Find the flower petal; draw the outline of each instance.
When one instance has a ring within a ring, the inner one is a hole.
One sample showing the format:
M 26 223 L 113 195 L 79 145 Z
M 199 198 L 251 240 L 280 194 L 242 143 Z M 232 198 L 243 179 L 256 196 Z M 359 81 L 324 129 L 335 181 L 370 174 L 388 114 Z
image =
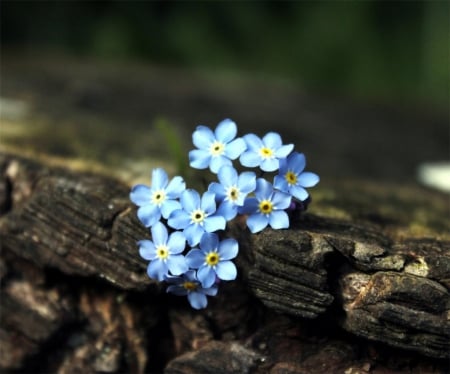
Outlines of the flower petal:
M 240 156 L 247 148 L 247 146 L 243 138 L 238 138 L 228 143 L 225 148 L 225 155 L 229 158 L 233 160 Z
M 219 217 L 220 216 L 224 217 L 226 221 L 229 221 L 236 217 L 238 212 L 237 205 L 234 204 L 236 203 L 231 202 L 228 200 L 224 200 L 219 206 L 219 207 L 216 213 Z
M 184 210 L 180 209 L 172 212 L 169 217 L 167 222 L 169 226 L 173 228 L 179 230 L 184 229 L 190 224 L 191 218 Z
M 186 184 L 184 180 L 181 176 L 175 176 L 169 183 L 166 189 L 166 194 L 169 199 L 174 199 L 179 197 L 182 192 L 186 189 Z
M 289 186 L 284 176 L 280 175 L 276 175 L 274 179 L 274 183 L 273 187 L 283 192 L 286 192 L 286 194 L 289 190 Z
M 216 210 L 215 194 L 214 193 L 210 191 L 205 191 L 207 192 L 204 192 L 201 198 L 200 208 L 207 214 L 211 214 L 215 212 Z
M 293 143 L 288 145 L 284 145 L 279 148 L 275 151 L 275 156 L 278 158 L 282 158 L 286 157 L 290 154 L 294 147 Z
M 233 262 L 229 261 L 222 261 L 217 264 L 216 269 L 216 273 L 219 278 L 226 281 L 232 280 L 236 279 L 237 274 L 237 270 L 235 265 Z
M 208 187 L 208 191 L 209 191 L 215 194 L 215 199 L 219 201 L 223 200 L 225 196 L 225 190 L 223 185 L 219 183 L 215 182 L 211 182 L 209 186 Z
M 200 208 L 200 197 L 198 192 L 192 189 L 188 189 L 182 192 L 181 196 L 180 201 L 183 208 L 188 214 L 195 210 Z
M 279 167 L 279 160 L 275 158 L 271 158 L 269 159 L 265 159 L 262 161 L 260 166 L 261 170 L 268 172 L 271 172 L 277 170 Z
M 131 201 L 135 204 L 139 206 L 147 205 L 151 203 L 151 189 L 147 186 L 140 184 L 132 187 L 131 191 L 129 196 Z
M 153 279 L 157 279 L 159 281 L 163 281 L 165 276 L 167 273 L 168 269 L 166 263 L 162 261 L 158 260 L 152 260 L 154 261 L 150 262 L 147 268 L 147 273 L 149 277 Z
M 197 274 L 198 279 L 201 283 L 203 288 L 207 288 L 212 286 L 214 283 L 216 279 L 216 274 L 213 268 L 209 266 L 203 266 L 198 269 Z
M 152 179 L 151 181 L 153 190 L 165 189 L 167 185 L 168 181 L 168 176 L 164 169 L 160 168 L 157 168 L 152 171 Z
M 261 161 L 262 161 L 260 156 L 258 153 L 251 150 L 247 150 L 241 154 L 240 159 L 239 159 L 241 164 L 246 167 L 256 167 L 260 165 Z
M 139 253 L 142 258 L 148 260 L 152 260 L 156 257 L 156 253 L 154 244 L 152 241 L 148 240 L 142 240 L 140 241 L 139 242 Z
M 226 221 L 224 217 L 217 215 L 213 215 L 215 216 L 210 216 L 204 219 L 204 227 L 205 231 L 210 232 L 214 232 L 218 230 L 224 230 L 226 225 Z
M 170 258 L 167 262 L 167 266 L 169 271 L 174 275 L 180 275 L 186 272 L 189 268 L 186 261 L 185 257 L 182 255 L 173 255 L 175 256 L 170 256 Z
M 303 201 L 307 199 L 309 195 L 309 193 L 302 187 L 295 185 L 296 186 L 291 186 L 290 191 L 291 194 L 296 198 L 301 201 Z
M 166 200 L 161 206 L 161 210 L 162 216 L 166 219 L 168 218 L 173 211 L 178 210 L 182 208 L 180 202 L 176 200 Z
M 218 173 L 218 172 L 222 166 L 229 165 L 231 165 L 232 164 L 229 158 L 228 158 L 221 155 L 220 156 L 216 156 L 211 158 L 209 168 L 210 166 L 210 170 L 214 173 Z
M 236 169 L 230 165 L 230 166 L 222 166 L 218 173 L 218 179 L 221 184 L 225 187 L 231 186 L 237 183 L 238 174 L 237 173 Z
M 288 194 L 283 192 L 275 191 L 272 197 L 272 202 L 275 207 L 275 209 L 285 209 L 289 207 L 291 202 L 291 196 Z
M 164 245 L 167 243 L 168 235 L 167 229 L 164 224 L 160 222 L 157 222 L 152 226 L 151 231 L 152 239 L 155 245 L 155 246 Z
M 219 141 L 223 143 L 227 143 L 229 142 L 236 137 L 237 131 L 237 127 L 235 122 L 230 119 L 225 119 L 219 123 L 215 130 L 215 138 Z
M 185 258 L 188 265 L 190 267 L 194 269 L 198 269 L 200 267 L 205 264 L 205 256 L 204 252 L 199 249 L 191 249 L 187 254 Z
M 256 196 L 259 200 L 268 199 L 272 196 L 273 188 L 272 184 L 263 178 L 258 178 L 256 181 L 256 187 L 255 194 Z
M 219 240 L 217 235 L 213 233 L 205 232 L 207 233 L 204 233 L 200 241 L 200 249 L 205 253 L 216 250 L 218 248 L 219 244 Z
M 301 173 L 304 169 L 306 164 L 306 159 L 304 154 L 302 153 L 295 152 L 291 154 L 290 154 L 288 158 L 287 159 L 289 166 L 289 168 L 297 174 Z
M 262 231 L 268 225 L 269 219 L 267 216 L 260 214 L 252 214 L 254 215 L 250 215 L 247 219 L 247 225 L 252 233 L 256 233 Z
M 298 184 L 304 187 L 312 187 L 316 185 L 320 180 L 319 176 L 317 174 L 310 172 L 302 172 L 298 178 Z
M 181 253 L 185 249 L 186 243 L 186 239 L 183 233 L 179 231 L 176 231 L 171 234 L 167 242 L 171 254 L 177 254 Z
M 183 296 L 187 295 L 188 291 L 182 286 L 178 285 L 171 285 L 167 287 L 166 291 L 167 293 L 171 293 L 178 296 Z
M 190 246 L 194 246 L 198 244 L 200 241 L 201 237 L 205 231 L 203 227 L 197 224 L 192 224 L 190 225 L 184 229 L 184 233 L 187 241 Z
M 281 210 L 277 211 L 273 211 L 270 215 L 269 222 L 270 226 L 274 229 L 281 229 L 288 228 L 289 226 L 289 218 L 286 212 Z
M 197 309 L 197 310 L 205 308 L 207 305 L 207 298 L 203 293 L 197 292 L 189 292 L 187 296 L 189 302 L 192 308 Z
M 159 207 L 155 205 L 146 205 L 140 207 L 137 212 L 137 215 L 139 219 L 144 225 L 146 227 L 150 227 L 161 219 L 161 213 Z
M 240 174 L 238 178 L 238 187 L 241 193 L 247 194 L 254 191 L 256 187 L 256 173 L 247 171 Z
M 221 260 L 229 260 L 234 258 L 238 255 L 239 247 L 238 242 L 234 239 L 226 239 L 222 241 L 221 241 L 219 245 L 219 251 L 218 249 L 219 255 Z
M 197 148 L 206 150 L 209 149 L 210 145 L 215 141 L 215 137 L 211 129 L 205 126 L 199 125 L 193 133 L 192 138 L 193 143 Z
M 251 133 L 244 136 L 243 137 L 248 149 L 253 151 L 256 152 L 263 146 L 263 142 L 262 141 L 257 135 Z
M 275 132 L 268 132 L 262 139 L 263 144 L 267 147 L 273 150 L 275 150 L 282 146 L 282 140 L 279 134 Z
M 208 288 L 204 288 L 200 291 L 206 295 L 211 296 L 216 296 L 218 291 L 218 287 L 215 285 L 212 286 Z
M 211 155 L 209 151 L 196 149 L 197 150 L 191 150 L 189 153 L 189 158 L 190 166 L 197 169 L 204 169 L 208 168 L 209 165 L 211 160 Z
M 253 197 L 249 197 L 245 199 L 244 204 L 243 206 L 238 208 L 239 213 L 244 214 L 250 214 L 254 213 L 258 211 L 259 203 L 257 199 Z

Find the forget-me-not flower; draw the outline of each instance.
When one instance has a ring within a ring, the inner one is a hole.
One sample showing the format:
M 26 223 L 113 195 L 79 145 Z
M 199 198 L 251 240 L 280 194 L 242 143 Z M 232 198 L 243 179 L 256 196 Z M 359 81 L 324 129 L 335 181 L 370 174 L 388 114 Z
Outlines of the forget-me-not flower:
M 255 190 L 256 184 L 256 176 L 254 172 L 244 172 L 239 175 L 237 171 L 231 166 L 223 166 L 218 173 L 218 179 L 220 183 L 213 182 L 209 185 L 208 190 L 214 192 L 216 195 L 216 199 L 220 204 L 217 210 L 217 214 L 222 215 L 227 221 L 235 218 L 238 212 L 238 206 L 242 206 L 247 195 Z
M 139 252 L 142 258 L 151 261 L 148 266 L 147 271 L 149 277 L 161 281 L 165 279 L 169 272 L 173 275 L 179 275 L 189 270 L 185 257 L 181 254 L 185 250 L 186 240 L 183 233 L 178 231 L 174 232 L 169 236 L 167 229 L 163 223 L 157 222 L 151 227 L 152 240 L 143 240 L 139 241 Z
M 205 233 L 202 237 L 199 246 L 200 249 L 194 248 L 186 255 L 186 260 L 190 268 L 197 269 L 197 277 L 204 288 L 210 287 L 216 282 L 216 277 L 222 280 L 235 280 L 237 273 L 236 267 L 231 260 L 236 257 L 238 253 L 238 242 L 234 239 L 226 239 L 219 242 L 218 236 L 214 233 Z
M 200 197 L 199 193 L 191 188 L 183 191 L 180 197 L 181 209 L 173 211 L 168 220 L 168 225 L 175 229 L 183 231 L 190 246 L 194 246 L 198 244 L 204 232 L 213 232 L 225 229 L 226 221 L 224 217 L 216 214 L 216 210 L 215 193 L 207 191 Z
M 213 173 L 217 173 L 222 165 L 231 165 L 231 161 L 239 157 L 246 148 L 246 144 L 242 138 L 235 138 L 237 134 L 237 127 L 234 121 L 226 119 L 219 123 L 214 132 L 209 128 L 205 126 L 198 126 L 192 136 L 193 143 L 198 148 L 189 152 L 190 166 L 197 169 L 205 169 L 209 167 Z
M 279 167 L 279 160 L 286 157 L 293 150 L 293 144 L 283 145 L 282 140 L 279 134 L 274 132 L 268 132 L 262 139 L 254 134 L 248 134 L 243 137 L 247 146 L 247 150 L 241 154 L 240 161 L 243 166 L 250 167 L 259 167 L 264 171 L 269 172 L 277 170 Z
M 255 197 L 249 197 L 244 201 L 244 206 L 239 209 L 239 213 L 248 214 L 247 225 L 252 233 L 255 233 L 261 231 L 269 225 L 274 229 L 289 228 L 289 219 L 288 215 L 284 210 L 290 206 L 291 199 L 290 195 L 273 189 L 273 187 L 271 183 L 262 178 L 258 178 L 256 182 Z
M 292 152 L 287 158 L 280 161 L 280 168 L 279 173 L 274 180 L 274 187 L 282 191 L 290 194 L 298 200 L 303 201 L 307 199 L 309 195 L 305 188 L 315 186 L 319 181 L 319 177 L 317 174 L 310 172 L 305 172 L 304 169 L 306 164 L 306 160 L 304 154 L 296 152 Z
M 132 202 L 139 206 L 137 213 L 139 219 L 146 227 L 150 227 L 160 220 L 162 216 L 167 219 L 172 211 L 180 208 L 180 204 L 177 200 L 182 192 L 186 187 L 185 183 L 182 177 L 176 176 L 169 182 L 167 173 L 161 168 L 157 168 L 152 171 L 152 183 L 151 187 L 140 184 L 133 187 L 130 193 L 130 198 Z
M 178 296 L 187 296 L 189 302 L 191 306 L 195 309 L 201 309 L 207 307 L 207 296 L 216 296 L 218 289 L 218 285 L 213 285 L 210 287 L 203 287 L 197 278 L 195 270 L 189 270 L 184 274 L 178 277 L 167 277 L 166 281 L 172 284 L 168 286 L 167 291 L 168 293 L 172 293 Z

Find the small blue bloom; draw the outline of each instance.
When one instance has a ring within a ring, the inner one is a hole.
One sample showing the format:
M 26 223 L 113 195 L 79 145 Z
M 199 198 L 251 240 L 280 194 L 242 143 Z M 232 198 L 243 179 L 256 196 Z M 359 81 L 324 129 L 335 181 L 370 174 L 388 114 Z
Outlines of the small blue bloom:
M 186 187 L 184 180 L 179 176 L 175 177 L 169 182 L 167 173 L 161 168 L 157 168 L 152 171 L 152 187 L 140 184 L 133 187 L 130 193 L 130 198 L 132 202 L 139 206 L 137 213 L 139 220 L 147 227 L 151 227 L 161 219 L 161 215 L 167 219 L 172 211 L 180 208 L 180 204 L 177 200 L 182 192 Z
M 289 219 L 288 214 L 283 210 L 290 206 L 291 200 L 291 195 L 273 189 L 271 183 L 260 177 L 256 182 L 255 197 L 249 197 L 245 200 L 243 208 L 238 209 L 240 213 L 249 215 L 247 219 L 247 225 L 252 233 L 255 233 L 261 231 L 269 225 L 274 229 L 289 228 Z
M 216 214 L 222 215 L 227 221 L 235 218 L 238 212 L 238 206 L 242 206 L 247 195 L 255 190 L 256 184 L 256 175 L 252 172 L 244 172 L 239 175 L 236 170 L 231 166 L 223 166 L 218 173 L 218 179 L 220 183 L 213 182 L 209 185 L 208 190 L 216 194 L 216 199 L 220 204 Z
M 248 134 L 243 137 L 247 146 L 247 150 L 240 155 L 240 161 L 243 166 L 250 167 L 259 167 L 264 171 L 269 172 L 277 170 L 279 167 L 279 160 L 286 157 L 293 150 L 293 144 L 285 145 L 282 144 L 282 140 L 279 134 L 274 132 L 269 132 L 261 139 L 254 134 Z
M 198 148 L 189 152 L 190 166 L 197 169 L 205 169 L 209 167 L 213 173 L 217 173 L 222 165 L 231 165 L 231 161 L 239 157 L 246 148 L 246 144 L 242 138 L 235 138 L 237 133 L 237 127 L 234 121 L 226 119 L 219 123 L 214 132 L 209 128 L 205 126 L 198 126 L 194 132 L 192 138 L 194 145 Z
M 274 183 L 274 187 L 282 191 L 290 194 L 298 200 L 303 201 L 307 199 L 309 195 L 305 188 L 315 186 L 319 181 L 319 177 L 317 174 L 310 172 L 305 172 L 304 170 L 306 163 L 305 154 L 294 152 L 287 157 L 287 159 L 280 160 L 280 166 L 279 175 L 275 176 Z
M 182 232 L 174 232 L 169 236 L 166 228 L 163 223 L 157 222 L 151 227 L 152 240 L 141 240 L 139 243 L 139 251 L 142 258 L 152 261 L 148 264 L 147 272 L 149 277 L 161 281 L 165 279 L 169 272 L 173 275 L 179 275 L 189 270 L 185 257 L 181 254 L 185 248 L 186 240 Z
M 220 242 L 217 235 L 213 233 L 204 233 L 199 244 L 200 249 L 193 248 L 186 256 L 186 260 L 190 268 L 197 269 L 197 276 L 203 287 L 207 288 L 212 286 L 216 282 L 216 277 L 222 280 L 235 280 L 237 273 L 236 267 L 231 260 L 236 257 L 238 253 L 238 244 L 236 240 L 232 239 L 226 239 Z
M 194 270 L 190 270 L 186 272 L 186 273 L 179 277 L 167 277 L 166 281 L 172 284 L 167 287 L 167 292 L 172 293 L 178 296 L 187 296 L 189 302 L 191 306 L 195 309 L 201 309 L 207 306 L 207 296 L 215 296 L 218 290 L 218 286 L 214 285 L 204 288 L 198 280 L 196 276 L 196 272 Z
M 216 210 L 215 193 L 207 191 L 200 197 L 198 192 L 192 189 L 188 189 L 182 192 L 180 199 L 181 208 L 172 212 L 168 220 L 168 225 L 177 230 L 183 230 L 186 238 L 190 246 L 194 246 L 198 244 L 204 232 L 213 232 L 225 229 L 226 221 L 224 217 L 216 214 Z

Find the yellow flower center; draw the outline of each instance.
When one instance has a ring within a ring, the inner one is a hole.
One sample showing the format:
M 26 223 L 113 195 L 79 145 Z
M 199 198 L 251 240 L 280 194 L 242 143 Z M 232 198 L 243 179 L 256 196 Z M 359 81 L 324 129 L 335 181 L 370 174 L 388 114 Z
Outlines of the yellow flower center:
M 263 159 L 268 159 L 273 157 L 273 150 L 269 148 L 265 147 L 261 147 L 259 151 L 260 155 Z
M 161 246 L 156 247 L 156 254 L 158 258 L 162 260 L 166 260 L 169 256 L 169 252 L 168 248 L 164 245 L 159 245 Z
M 220 257 L 218 253 L 216 252 L 209 252 L 206 256 L 205 260 L 208 266 L 213 266 L 217 265 L 220 259 Z
M 201 210 L 197 209 L 199 210 L 194 210 L 191 214 L 191 222 L 193 223 L 202 224 L 205 218 L 205 212 L 202 210 Z
M 189 281 L 185 281 L 182 285 L 186 290 L 191 291 L 195 291 L 197 289 L 198 285 L 197 283 Z
M 271 213 L 273 209 L 273 205 L 271 201 L 267 200 L 262 200 L 259 204 L 259 209 L 261 213 L 265 214 L 269 214 Z
M 210 152 L 212 156 L 218 156 L 222 154 L 224 152 L 225 148 L 224 144 L 218 141 L 213 142 L 210 147 Z
M 234 186 L 230 187 L 229 187 L 226 193 L 227 199 L 233 201 L 233 202 L 237 200 L 238 200 L 240 192 L 238 188 Z
M 295 185 L 297 182 L 297 178 L 296 174 L 291 171 L 289 171 L 285 174 L 285 178 L 288 184 Z
M 156 205 L 160 205 L 165 201 L 166 195 L 164 190 L 156 190 L 158 191 L 154 191 L 151 197 L 151 202 Z

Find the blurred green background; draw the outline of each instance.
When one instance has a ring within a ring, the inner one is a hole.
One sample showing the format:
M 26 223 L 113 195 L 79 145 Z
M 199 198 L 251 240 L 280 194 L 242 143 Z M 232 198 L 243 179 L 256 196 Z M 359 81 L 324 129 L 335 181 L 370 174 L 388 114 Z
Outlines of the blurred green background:
M 340 93 L 354 97 L 392 101 L 420 102 L 445 107 L 449 99 L 449 1 L 382 1 L 244 2 L 195 2 L 69 1 L 5 1 L 1 1 L 1 36 L 2 48 L 58 51 L 70 55 L 129 61 L 144 61 L 158 65 L 266 76 L 288 81 L 312 92 Z

